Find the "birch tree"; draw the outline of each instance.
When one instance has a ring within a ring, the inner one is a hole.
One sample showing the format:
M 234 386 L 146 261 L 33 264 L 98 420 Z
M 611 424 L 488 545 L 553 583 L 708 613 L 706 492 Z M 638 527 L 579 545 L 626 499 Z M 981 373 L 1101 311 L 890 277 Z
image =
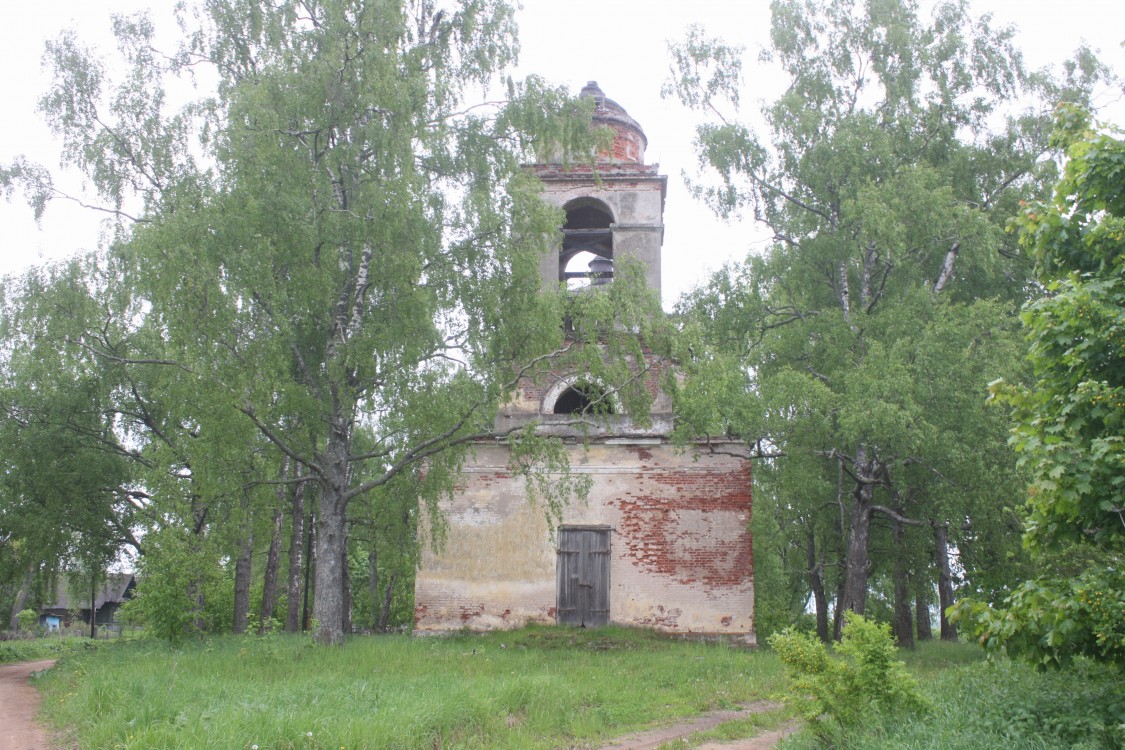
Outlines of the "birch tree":
M 736 346 L 750 408 L 733 413 L 728 429 L 776 448 L 779 480 L 810 492 L 775 496 L 810 527 L 801 537 L 811 545 L 827 522 L 839 535 L 826 560 L 821 547 L 808 549 L 810 585 L 821 608 L 819 572 L 837 570 L 836 634 L 843 610 L 865 611 L 871 572 L 887 573 L 871 555 L 874 535 L 887 534 L 888 549 L 892 524 L 909 523 L 911 537 L 939 553 L 946 537 L 968 546 L 1000 522 L 996 512 L 1019 486 L 1013 461 L 1002 447 L 1005 426 L 983 409 L 984 384 L 1001 375 L 1018 378 L 1015 313 L 1029 283 L 1030 262 L 1003 224 L 1026 196 L 1041 195 L 1056 173 L 1045 126 L 1056 101 L 1084 98 L 1105 71 L 1085 49 L 1057 77 L 1024 69 L 1010 28 L 994 28 L 987 17 L 973 18 L 962 3 L 940 3 L 926 19 L 913 1 L 777 0 L 772 4 L 771 48 L 760 59 L 789 77 L 786 93 L 761 108 L 762 129 L 739 113 L 751 90 L 738 51 L 696 29 L 672 49 L 672 79 L 666 91 L 707 116 L 695 136 L 703 176 L 693 187 L 720 216 L 747 211 L 774 234 L 767 251 L 721 273 L 686 302 L 684 310 L 703 321 L 717 347 Z M 739 414 L 757 410 L 764 418 L 740 421 Z
M 537 80 L 506 81 L 504 101 L 475 103 L 516 58 L 514 9 L 502 0 L 384 2 L 369 0 L 211 0 L 185 12 L 186 43 L 172 55 L 154 52 L 154 29 L 145 17 L 115 20 L 115 30 L 127 74 L 119 81 L 70 33 L 47 50 L 57 84 L 43 99 L 43 112 L 65 143 L 64 161 L 83 169 L 119 225 L 112 253 L 139 311 L 132 323 L 147 332 L 153 353 L 124 356 L 131 363 L 158 361 L 191 379 L 211 410 L 237 415 L 291 463 L 290 475 L 314 486 L 317 640 L 341 644 L 348 608 L 345 593 L 347 527 L 353 504 L 417 467 L 424 508 L 448 491 L 470 441 L 485 436 L 510 438 L 521 469 L 533 475 L 540 460 L 559 468 L 562 452 L 530 431 L 495 436 L 493 417 L 521 374 L 536 371 L 548 356 L 573 359 L 608 383 L 625 383 L 620 394 L 643 416 L 643 380 L 628 372 L 639 342 L 615 320 L 647 328 L 652 296 L 634 291 L 625 268 L 612 290 L 566 312 L 578 332 L 601 337 L 602 348 L 563 338 L 564 294 L 539 288 L 538 255 L 550 251 L 561 217 L 539 200 L 537 184 L 519 167 L 539 154 L 592 153 L 588 106 Z M 162 83 L 195 72 L 216 77 L 214 93 L 171 111 Z M 46 172 L 16 161 L 5 178 L 26 185 L 41 203 L 57 195 Z M 573 488 L 567 482 L 539 484 L 540 491 L 566 493 Z

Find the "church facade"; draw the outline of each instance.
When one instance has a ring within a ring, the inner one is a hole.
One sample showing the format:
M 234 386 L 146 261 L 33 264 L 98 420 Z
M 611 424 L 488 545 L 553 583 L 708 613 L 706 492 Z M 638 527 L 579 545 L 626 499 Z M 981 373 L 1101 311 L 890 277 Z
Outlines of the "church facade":
M 415 585 L 415 633 L 502 629 L 538 622 L 587 627 L 613 623 L 699 637 L 724 637 L 754 643 L 750 463 L 743 443 L 710 439 L 705 450 L 672 445 L 669 439 L 674 417 L 670 399 L 660 389 L 661 362 L 646 368 L 653 400 L 650 418 L 642 427 L 621 413 L 601 416 L 595 429 L 579 432 L 565 426 L 585 400 L 581 374 L 555 371 L 549 377 L 523 380 L 497 419 L 500 432 L 532 422 L 564 440 L 572 472 L 588 478 L 589 496 L 566 505 L 557 524 L 550 523 L 544 508 L 529 502 L 523 478 L 510 469 L 508 450 L 502 441 L 476 444 L 453 497 L 442 506 L 447 526 L 443 545 L 424 549 Z M 533 167 L 544 186 L 544 199 L 566 211 L 558 252 L 544 257 L 541 268 L 544 284 L 612 284 L 614 262 L 629 258 L 642 264 L 649 287 L 660 292 L 660 259 L 667 178 L 644 162 L 646 140 L 641 126 L 592 82 L 581 93 L 595 99 L 594 124 L 612 128 L 614 143 L 590 168 L 543 164 Z

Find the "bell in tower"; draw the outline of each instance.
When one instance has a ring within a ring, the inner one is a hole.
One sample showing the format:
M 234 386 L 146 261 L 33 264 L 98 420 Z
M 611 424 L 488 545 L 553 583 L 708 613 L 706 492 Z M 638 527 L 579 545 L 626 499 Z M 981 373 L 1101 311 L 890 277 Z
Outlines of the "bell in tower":
M 609 283 L 612 279 L 615 265 L 628 258 L 643 263 L 647 285 L 659 295 L 661 279 L 660 255 L 663 238 L 663 213 L 667 184 L 666 176 L 658 174 L 658 166 L 643 163 L 647 140 L 641 127 L 619 104 L 608 98 L 592 80 L 581 90 L 581 96 L 594 98 L 593 127 L 608 127 L 613 135 L 610 147 L 596 155 L 594 165 L 539 164 L 532 167 L 544 186 L 544 200 L 563 209 L 567 215 L 562 230 L 562 245 L 557 257 L 544 257 L 541 268 L 543 282 L 548 285 L 563 283 L 572 290 Z

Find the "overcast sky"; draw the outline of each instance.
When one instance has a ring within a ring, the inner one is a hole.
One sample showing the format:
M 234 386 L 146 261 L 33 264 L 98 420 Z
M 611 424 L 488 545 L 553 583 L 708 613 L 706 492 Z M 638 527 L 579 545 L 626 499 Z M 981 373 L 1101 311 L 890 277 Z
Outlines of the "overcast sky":
M 597 80 L 607 96 L 622 105 L 645 129 L 649 143 L 646 161 L 659 164 L 669 177 L 664 252 L 664 301 L 666 307 L 725 261 L 762 247 L 767 235 L 751 224 L 723 225 L 688 196 L 680 173 L 695 168 L 691 145 L 695 114 L 682 111 L 677 103 L 660 99 L 660 88 L 668 74 L 667 42 L 679 38 L 688 24 L 699 23 L 711 31 L 754 51 L 768 40 L 768 1 L 762 0 L 525 0 L 520 16 L 522 53 L 519 74 L 536 73 L 576 91 L 588 80 Z M 0 62 L 5 73 L 0 88 L 5 111 L 0 142 L 0 164 L 22 153 L 54 169 L 60 149 L 35 110 L 37 98 L 49 84 L 39 65 L 44 42 L 71 26 L 85 39 L 109 52 L 109 14 L 152 7 L 161 24 L 173 0 L 41 0 L 8 4 L 0 32 Z M 1119 74 L 1125 75 L 1125 3 L 1120 0 L 976 0 L 971 6 L 978 12 L 992 12 L 997 21 L 1016 23 L 1026 60 L 1034 67 L 1059 63 L 1085 38 Z M 54 203 L 48 210 L 41 227 L 36 227 L 29 208 L 17 199 L 8 205 L 0 201 L 0 275 L 99 244 L 98 217 L 91 212 Z M 776 95 L 779 83 L 751 65 L 747 67 L 751 100 Z M 1113 120 L 1125 126 L 1122 103 L 1105 100 Z

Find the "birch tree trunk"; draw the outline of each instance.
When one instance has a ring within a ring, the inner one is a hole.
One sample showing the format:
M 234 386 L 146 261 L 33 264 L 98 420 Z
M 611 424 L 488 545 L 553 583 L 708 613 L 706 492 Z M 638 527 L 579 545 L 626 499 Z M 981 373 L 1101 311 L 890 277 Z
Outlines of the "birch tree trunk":
M 96 620 L 97 608 L 96 603 L 97 577 L 91 571 L 90 596 L 90 639 L 96 639 Z
M 259 632 L 264 632 L 268 619 L 273 618 L 277 599 L 277 587 L 280 563 L 280 552 L 282 528 L 284 519 L 283 502 L 285 498 L 285 492 L 282 486 L 278 491 L 278 504 L 274 511 L 272 522 L 271 539 L 267 555 L 266 566 L 264 573 L 262 601 L 259 616 Z
M 918 641 L 929 641 L 933 639 L 930 608 L 929 610 L 932 597 L 931 584 L 927 576 L 922 573 L 916 572 L 914 577 L 915 591 L 915 618 Z
M 310 599 L 313 593 L 314 579 L 317 560 L 317 551 L 315 546 L 317 514 L 315 508 L 310 509 L 307 525 L 307 534 L 305 544 L 306 556 L 303 579 L 301 622 L 301 631 L 307 631 L 310 627 Z
M 844 590 L 840 610 L 851 610 L 859 614 L 864 614 L 866 603 L 868 580 L 869 546 L 871 520 L 873 515 L 873 501 L 874 485 L 869 482 L 859 481 L 852 494 L 853 502 L 850 514 L 846 553 Z M 861 446 L 857 451 L 855 466 L 858 477 L 865 477 L 871 475 L 866 446 Z
M 827 603 L 824 585 L 822 561 L 818 559 L 815 546 L 815 528 L 810 524 L 807 530 L 807 538 L 806 549 L 810 588 L 813 595 L 815 611 L 817 636 L 823 642 L 828 642 L 829 637 Z
M 905 529 L 902 523 L 895 521 L 893 525 L 894 553 L 894 607 L 895 611 L 894 626 L 895 637 L 899 647 L 913 649 L 915 645 L 914 636 L 914 629 L 911 611 L 911 601 L 908 572 L 906 562 L 906 556 Z
M 235 567 L 234 596 L 234 607 L 232 631 L 236 634 L 242 634 L 247 631 L 250 606 L 250 593 L 251 587 L 253 542 L 251 533 L 247 529 L 243 537 Z
M 338 407 L 330 425 L 327 444 L 321 458 L 320 494 L 315 525 L 315 544 L 316 562 L 313 612 L 317 622 L 314 639 L 323 645 L 343 645 L 346 603 L 345 590 L 345 560 L 347 525 L 347 494 L 349 474 L 348 449 L 351 427 L 350 418 Z
M 394 591 L 398 574 L 395 570 L 391 575 L 390 579 L 387 584 L 378 621 L 378 629 L 381 633 L 387 631 L 392 605 Z
M 948 547 L 948 529 L 946 525 L 934 524 L 935 547 L 935 562 L 938 570 L 939 578 L 938 584 L 940 633 L 941 641 L 957 641 L 957 635 L 956 627 L 948 618 L 946 612 L 954 603 L 954 597 Z
M 347 525 L 345 523 L 345 535 L 340 553 L 342 570 L 342 596 L 343 602 L 342 609 L 342 631 L 346 635 L 352 632 L 352 594 L 349 562 Z
M 842 635 L 845 590 L 846 586 L 846 578 L 840 575 L 835 597 L 835 605 L 833 615 L 833 639 L 839 641 Z M 846 565 L 846 558 L 840 558 L 839 565 L 841 570 L 845 569 Z
M 370 625 L 373 630 L 378 630 L 379 614 L 378 604 L 380 595 L 378 567 L 378 555 L 374 538 L 372 538 L 367 558 L 368 566 L 368 594 L 371 605 L 371 618 Z M 374 537 L 374 531 L 371 536 Z
M 321 497 L 315 524 L 315 545 L 316 563 L 314 576 L 313 615 L 317 622 L 314 636 L 316 641 L 325 645 L 343 645 L 344 619 L 343 557 L 339 552 L 346 530 L 346 517 L 340 493 L 325 490 Z
M 285 632 L 298 632 L 301 628 L 301 610 L 304 552 L 305 518 L 305 482 L 296 485 L 293 491 L 291 506 L 291 529 L 288 556 L 287 586 L 286 588 L 287 604 Z M 298 475 L 301 470 L 297 467 Z

